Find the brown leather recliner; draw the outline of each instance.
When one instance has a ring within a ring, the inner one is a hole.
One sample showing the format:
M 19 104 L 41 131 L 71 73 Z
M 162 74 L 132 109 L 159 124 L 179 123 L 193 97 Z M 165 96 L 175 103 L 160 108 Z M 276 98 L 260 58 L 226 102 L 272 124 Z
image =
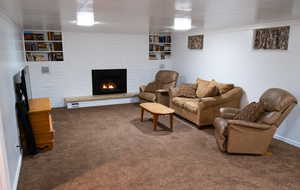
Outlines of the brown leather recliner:
M 176 71 L 168 70 L 162 70 L 158 72 L 157 73 L 155 77 L 155 81 L 149 83 L 149 84 L 141 86 L 140 88 L 139 97 L 143 103 L 145 101 L 150 102 L 157 102 L 163 104 L 167 106 L 169 105 L 169 89 L 173 87 L 176 87 L 177 80 L 179 75 Z
M 240 120 L 233 120 L 236 114 L 241 110 L 233 108 L 220 108 L 221 117 L 216 118 L 214 122 L 215 131 L 215 135 L 218 146 L 221 151 L 230 153 L 251 154 L 255 154 L 262 155 L 266 153 L 271 142 L 274 134 L 276 130 L 297 103 L 296 98 L 288 92 L 282 89 L 275 88 L 271 88 L 265 92 L 260 98 L 260 102 L 263 104 L 264 112 L 262 116 L 255 122 L 252 122 Z

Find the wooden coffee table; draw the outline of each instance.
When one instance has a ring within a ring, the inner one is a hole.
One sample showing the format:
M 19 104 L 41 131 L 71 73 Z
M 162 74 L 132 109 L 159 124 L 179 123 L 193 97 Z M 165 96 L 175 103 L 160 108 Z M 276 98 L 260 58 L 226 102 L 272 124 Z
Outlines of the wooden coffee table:
M 156 130 L 157 128 L 157 124 L 159 115 L 169 115 L 170 119 L 170 126 L 171 132 L 173 129 L 173 115 L 175 111 L 172 109 L 161 104 L 157 103 L 151 103 L 147 102 L 149 103 L 142 103 L 140 104 L 141 110 L 141 121 L 143 121 L 144 111 L 145 110 L 151 113 L 153 117 L 153 130 Z

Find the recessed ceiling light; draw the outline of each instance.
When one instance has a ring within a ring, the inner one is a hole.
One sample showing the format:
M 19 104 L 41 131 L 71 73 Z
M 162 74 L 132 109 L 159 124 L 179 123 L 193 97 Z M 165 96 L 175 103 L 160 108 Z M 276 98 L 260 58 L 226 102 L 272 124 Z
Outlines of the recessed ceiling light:
M 174 20 L 174 29 L 177 30 L 190 30 L 192 27 L 191 22 L 191 18 L 183 18 L 175 17 Z
M 77 11 L 77 19 L 76 24 L 80 26 L 93 26 L 95 23 L 94 16 L 94 12 L 83 12 L 79 11 L 78 13 Z
M 106 24 L 105 23 L 98 21 L 94 21 L 94 25 L 102 24 Z M 77 20 L 72 20 L 68 22 L 71 24 L 76 24 L 77 26 Z

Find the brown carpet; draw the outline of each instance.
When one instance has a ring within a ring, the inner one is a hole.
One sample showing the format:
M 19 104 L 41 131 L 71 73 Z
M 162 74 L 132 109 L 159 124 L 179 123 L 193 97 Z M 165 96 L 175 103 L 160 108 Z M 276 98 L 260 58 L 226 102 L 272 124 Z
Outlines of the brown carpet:
M 146 119 L 142 124 L 139 120 L 140 110 L 137 104 L 129 104 L 69 110 L 65 109 L 53 109 L 54 126 L 56 131 L 56 141 L 54 150 L 42 153 L 33 158 L 28 157 L 24 158 L 19 187 L 20 190 L 144 190 L 197 190 L 204 189 L 211 190 L 220 189 L 224 190 L 243 189 L 272 189 L 288 190 L 300 188 L 300 149 L 294 147 L 280 141 L 274 140 L 270 148 L 273 156 L 258 156 L 230 155 L 222 153 L 218 150 L 213 133 L 213 127 L 208 127 L 200 130 L 191 124 L 175 117 L 174 124 L 174 133 L 167 130 L 169 123 L 168 117 L 161 117 L 161 130 L 153 132 L 149 113 L 145 115 Z

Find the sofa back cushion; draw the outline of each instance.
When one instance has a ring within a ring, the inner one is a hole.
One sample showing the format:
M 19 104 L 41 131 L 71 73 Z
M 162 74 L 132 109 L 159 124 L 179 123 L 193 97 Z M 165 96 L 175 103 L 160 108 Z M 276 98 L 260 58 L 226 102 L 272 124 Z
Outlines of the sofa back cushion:
M 196 98 L 197 95 L 196 94 L 197 84 L 192 84 L 184 83 L 182 84 L 181 84 L 180 88 L 179 86 L 178 96 L 192 98 Z
M 241 120 L 253 122 L 257 121 L 262 114 L 264 113 L 264 109 L 262 104 L 260 103 L 252 102 L 242 109 L 234 118 L 236 120 Z
M 217 82 L 213 80 L 212 81 L 216 86 L 220 94 L 223 94 L 234 88 L 234 85 L 233 84 L 221 83 Z

